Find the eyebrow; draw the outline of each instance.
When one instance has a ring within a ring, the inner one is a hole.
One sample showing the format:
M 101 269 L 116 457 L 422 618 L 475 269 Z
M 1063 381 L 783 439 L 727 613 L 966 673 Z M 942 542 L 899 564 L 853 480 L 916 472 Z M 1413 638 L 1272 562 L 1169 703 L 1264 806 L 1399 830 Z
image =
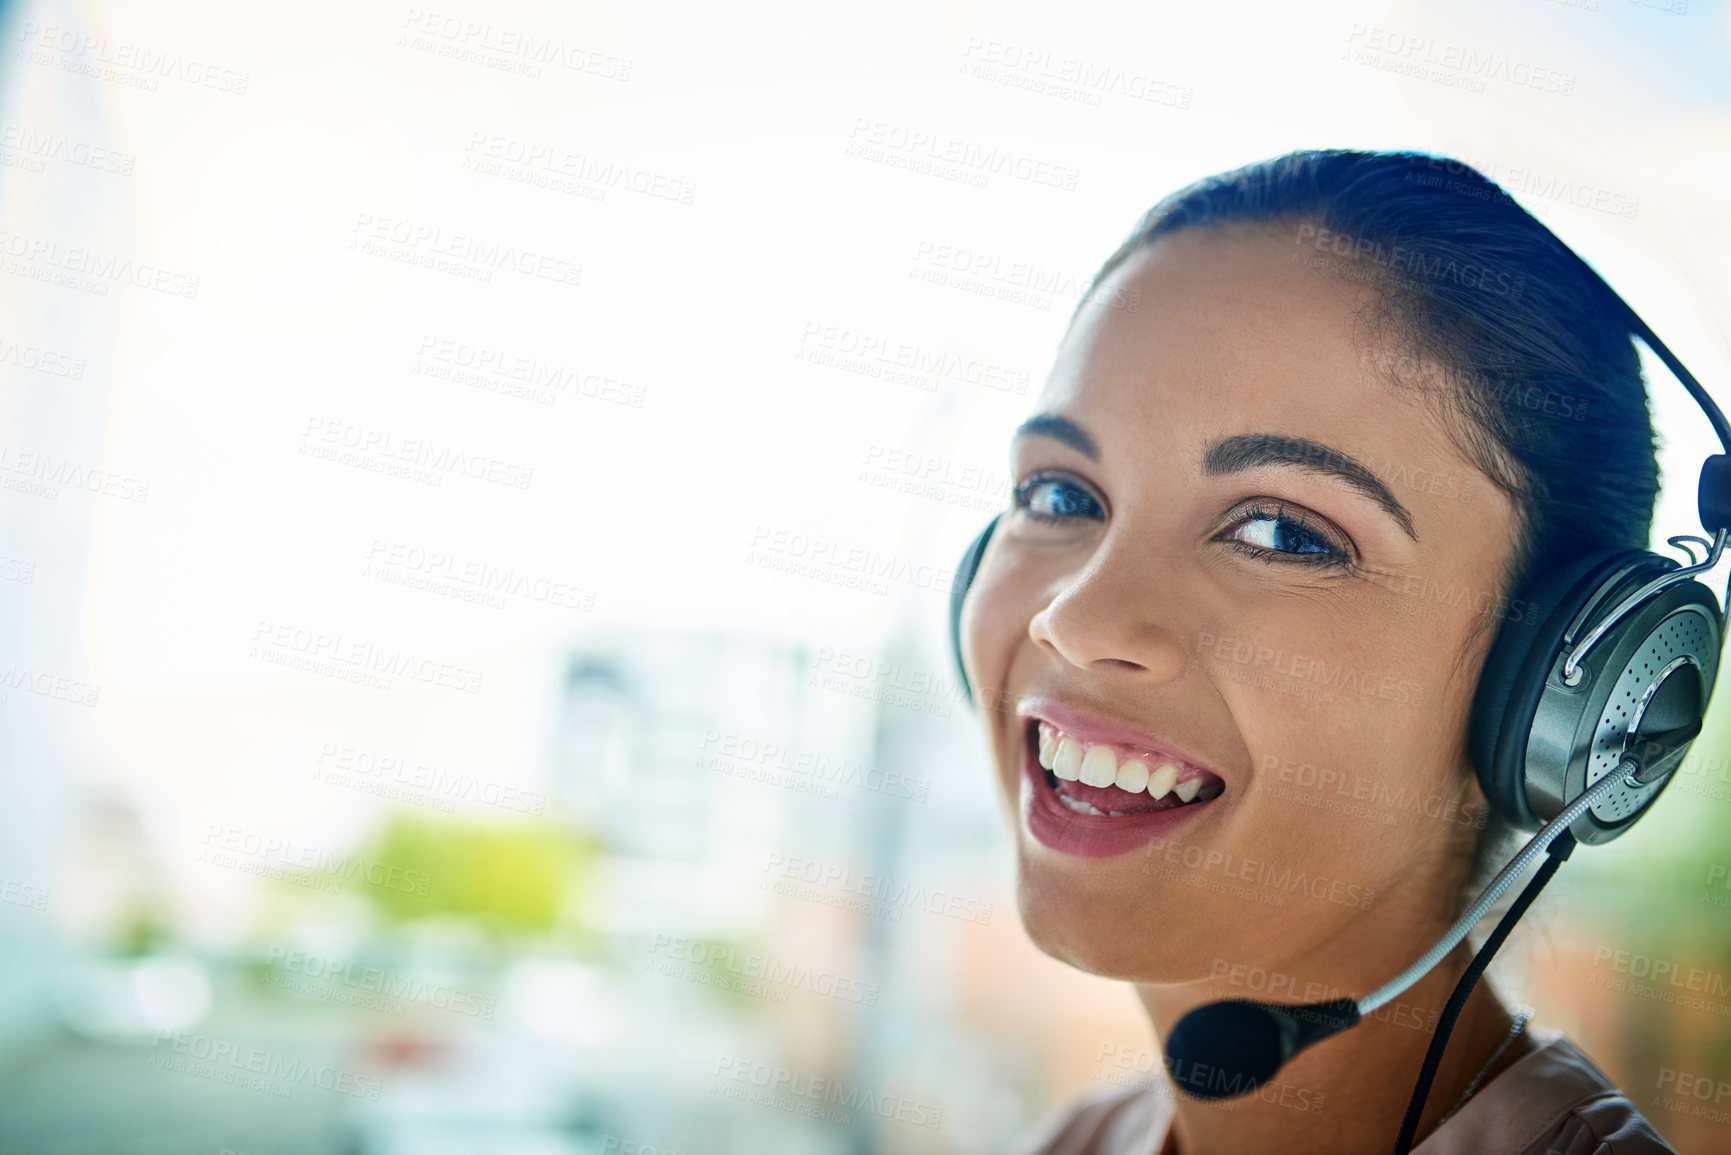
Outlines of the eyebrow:
M 1053 413 L 1041 413 L 1033 416 L 1019 426 L 1012 436 L 1012 440 L 1031 435 L 1037 435 L 1049 437 L 1068 445 L 1092 461 L 1099 463 L 1100 451 L 1093 437 L 1073 421 Z
M 1203 454 L 1202 469 L 1205 476 L 1225 475 L 1267 465 L 1289 465 L 1338 478 L 1380 505 L 1412 540 L 1418 541 L 1410 513 L 1370 469 L 1349 455 L 1311 439 L 1263 433 L 1232 435 L 1210 443 Z M 1064 443 L 1098 464 L 1101 455 L 1095 438 L 1073 421 L 1054 413 L 1040 413 L 1028 419 L 1014 432 L 1013 439 L 1031 435 L 1045 436 Z
M 1256 433 L 1230 436 L 1211 443 L 1203 454 L 1202 469 L 1205 476 L 1222 475 L 1266 465 L 1291 465 L 1339 478 L 1380 505 L 1414 541 L 1418 540 L 1409 512 L 1373 472 L 1354 458 L 1317 441 L 1280 435 Z

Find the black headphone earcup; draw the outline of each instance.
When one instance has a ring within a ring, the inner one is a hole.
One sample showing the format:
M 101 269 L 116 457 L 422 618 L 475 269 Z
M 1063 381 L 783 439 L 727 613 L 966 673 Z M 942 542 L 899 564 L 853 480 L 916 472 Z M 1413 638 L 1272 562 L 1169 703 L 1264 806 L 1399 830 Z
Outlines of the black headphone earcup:
M 1469 749 L 1481 787 L 1492 806 L 1518 827 L 1531 830 L 1543 825 L 1530 806 L 1526 778 L 1526 757 L 1530 735 L 1549 674 L 1559 654 L 1563 634 L 1583 607 L 1626 595 L 1645 581 L 1676 566 L 1676 562 L 1645 550 L 1599 549 L 1582 552 L 1563 564 L 1545 568 L 1517 597 L 1512 598 L 1485 660 L 1475 694 L 1469 726 Z
M 949 611 L 949 629 L 953 656 L 963 694 L 971 706 L 973 700 L 963 661 L 960 634 L 961 614 L 966 597 L 977 572 L 982 557 L 1001 515 L 994 516 L 970 544 L 959 562 L 950 588 Z

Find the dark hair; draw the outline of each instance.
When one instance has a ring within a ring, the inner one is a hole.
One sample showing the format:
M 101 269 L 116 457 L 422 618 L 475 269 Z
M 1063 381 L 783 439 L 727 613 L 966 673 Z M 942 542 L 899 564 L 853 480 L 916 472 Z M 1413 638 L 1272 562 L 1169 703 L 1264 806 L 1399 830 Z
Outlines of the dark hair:
M 1463 455 L 1511 499 L 1515 512 L 1514 545 L 1503 571 L 1500 607 L 1509 605 L 1540 564 L 1554 565 L 1592 548 L 1647 548 L 1659 472 L 1646 394 L 1627 309 L 1596 272 L 1497 185 L 1464 163 L 1419 152 L 1299 151 L 1203 179 L 1160 200 L 1098 272 L 1076 311 L 1091 302 L 1098 287 L 1129 255 L 1159 237 L 1195 226 L 1291 224 L 1296 254 L 1377 286 L 1376 304 L 1358 318 L 1371 329 L 1369 346 L 1416 365 L 1423 359 L 1442 369 L 1445 387 L 1426 390 Z M 1469 867 L 1467 884 L 1475 893 L 1514 827 L 1491 814 Z M 1386 356 L 1378 374 L 1395 387 L 1414 387 L 1403 372 L 1390 372 Z

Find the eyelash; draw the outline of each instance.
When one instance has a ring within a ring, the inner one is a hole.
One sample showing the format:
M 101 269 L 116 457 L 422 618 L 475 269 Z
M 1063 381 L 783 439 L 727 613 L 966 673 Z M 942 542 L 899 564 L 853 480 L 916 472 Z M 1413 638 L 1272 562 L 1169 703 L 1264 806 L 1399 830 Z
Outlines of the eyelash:
M 1271 564 L 1292 563 L 1322 569 L 1350 570 L 1354 568 L 1353 557 L 1334 543 L 1334 535 L 1326 532 L 1306 518 L 1289 513 L 1284 502 L 1269 504 L 1260 499 L 1246 508 L 1228 529 L 1233 532 L 1248 522 L 1257 521 L 1285 522 L 1297 527 L 1303 534 L 1324 546 L 1327 552 L 1296 553 L 1271 549 L 1242 542 L 1228 542 L 1249 557 Z
M 1067 477 L 1052 474 L 1036 473 L 1012 489 L 1012 498 L 1016 507 L 1033 520 L 1045 524 L 1058 524 L 1070 519 L 1067 515 L 1052 514 L 1036 511 L 1030 507 L 1029 494 L 1037 487 L 1048 482 L 1060 482 L 1085 494 L 1097 509 L 1101 505 L 1086 489 Z
M 1257 521 L 1281 522 L 1297 527 L 1304 535 L 1326 547 L 1326 552 L 1294 553 L 1236 541 L 1226 542 L 1247 557 L 1269 564 L 1295 564 L 1318 569 L 1336 569 L 1349 571 L 1355 568 L 1352 557 L 1334 544 L 1334 537 L 1307 519 L 1288 512 L 1284 502 L 1270 503 L 1259 499 L 1247 507 L 1225 532 L 1235 531 L 1248 522 Z M 1058 524 L 1072 519 L 1070 515 L 1044 513 L 1031 508 L 1030 495 L 1039 486 L 1048 482 L 1060 482 L 1082 492 L 1097 509 L 1101 503 L 1074 481 L 1061 475 L 1036 474 L 1012 488 L 1012 497 L 1015 507 L 1031 519 L 1042 524 Z

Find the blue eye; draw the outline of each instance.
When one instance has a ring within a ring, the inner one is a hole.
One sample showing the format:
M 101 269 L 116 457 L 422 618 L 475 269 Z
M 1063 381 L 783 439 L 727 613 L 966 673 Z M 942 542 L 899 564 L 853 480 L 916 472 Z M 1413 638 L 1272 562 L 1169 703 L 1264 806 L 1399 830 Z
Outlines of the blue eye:
M 1063 477 L 1037 476 L 1014 488 L 1013 495 L 1014 505 L 1036 521 L 1054 523 L 1077 517 L 1103 521 L 1104 511 L 1099 502 L 1083 487 Z
M 1284 503 L 1257 502 L 1246 507 L 1228 531 L 1217 538 L 1252 558 L 1269 563 L 1297 564 L 1322 569 L 1349 569 L 1355 564 L 1349 547 L 1342 546 L 1337 535 L 1288 510 Z M 1013 489 L 1014 506 L 1036 523 L 1059 524 L 1075 519 L 1104 520 L 1105 510 L 1088 488 L 1063 475 L 1035 475 Z
M 1288 561 L 1322 567 L 1350 565 L 1351 556 L 1331 540 L 1330 536 L 1304 519 L 1287 513 L 1283 504 L 1278 506 L 1254 505 L 1246 510 L 1225 538 L 1253 558 L 1266 561 Z

